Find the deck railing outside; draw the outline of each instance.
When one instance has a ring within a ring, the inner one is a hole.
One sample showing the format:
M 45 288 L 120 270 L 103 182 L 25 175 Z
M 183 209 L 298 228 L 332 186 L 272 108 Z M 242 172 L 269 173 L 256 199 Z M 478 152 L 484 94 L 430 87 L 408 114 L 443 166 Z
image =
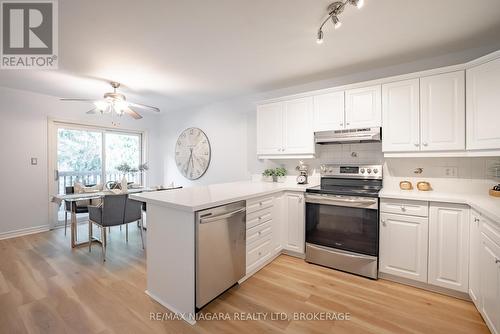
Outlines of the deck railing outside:
M 102 182 L 102 174 L 99 172 L 59 172 L 59 191 L 62 195 L 65 191 L 65 187 L 69 186 L 73 186 L 75 182 L 79 182 L 85 185 L 90 185 L 101 184 L 110 181 L 116 181 L 120 182 L 124 175 L 128 182 L 133 182 L 137 184 L 141 184 L 142 182 L 141 172 L 132 172 L 128 173 L 116 172 L 112 172 L 106 173 L 104 182 Z

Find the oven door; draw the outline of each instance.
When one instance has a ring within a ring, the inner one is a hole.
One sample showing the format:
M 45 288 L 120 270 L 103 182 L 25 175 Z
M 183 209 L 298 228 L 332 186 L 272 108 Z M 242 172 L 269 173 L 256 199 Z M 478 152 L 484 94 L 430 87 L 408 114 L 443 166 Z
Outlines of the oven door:
M 306 242 L 310 244 L 318 245 L 341 250 L 374 256 L 378 256 L 378 235 L 379 231 L 378 218 L 378 198 L 344 196 L 340 196 L 321 194 L 306 194 Z

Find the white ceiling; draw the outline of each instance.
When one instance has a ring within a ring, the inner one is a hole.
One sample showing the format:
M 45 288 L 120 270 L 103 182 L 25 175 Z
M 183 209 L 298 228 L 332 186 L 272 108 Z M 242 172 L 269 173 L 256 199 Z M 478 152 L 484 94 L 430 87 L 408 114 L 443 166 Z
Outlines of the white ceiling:
M 349 5 L 342 15 L 343 26 L 335 32 L 328 23 L 325 33 L 325 43 L 317 46 L 315 39 L 318 26 L 326 14 L 327 0 L 165 0 L 161 1 L 87 0 L 59 0 L 59 63 L 59 71 L 0 70 L 0 85 L 63 97 L 97 97 L 107 90 L 106 80 L 120 81 L 125 86 L 123 91 L 138 102 L 160 105 L 166 111 L 207 103 L 237 95 L 254 93 L 398 63 L 406 62 L 487 45 L 500 46 L 500 0 L 365 0 L 365 7 L 361 11 Z

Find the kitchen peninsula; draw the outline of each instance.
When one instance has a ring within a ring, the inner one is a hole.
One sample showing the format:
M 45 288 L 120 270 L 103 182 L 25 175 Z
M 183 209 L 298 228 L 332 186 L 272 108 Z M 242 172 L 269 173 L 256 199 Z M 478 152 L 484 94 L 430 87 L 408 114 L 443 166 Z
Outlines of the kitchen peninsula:
M 312 181 L 307 185 L 298 185 L 294 183 L 271 183 L 246 181 L 211 185 L 131 195 L 131 198 L 148 203 L 147 258 L 147 294 L 155 300 L 180 316 L 191 324 L 195 324 L 196 301 L 196 255 L 196 212 L 203 210 L 246 200 L 246 223 L 248 228 L 263 222 L 260 226 L 265 226 L 268 220 L 269 227 L 252 233 L 251 230 L 247 230 L 246 275 L 241 281 L 257 271 L 283 251 L 293 255 L 301 256 L 304 252 L 304 193 L 306 188 L 319 184 Z M 249 246 L 256 244 L 255 250 Z

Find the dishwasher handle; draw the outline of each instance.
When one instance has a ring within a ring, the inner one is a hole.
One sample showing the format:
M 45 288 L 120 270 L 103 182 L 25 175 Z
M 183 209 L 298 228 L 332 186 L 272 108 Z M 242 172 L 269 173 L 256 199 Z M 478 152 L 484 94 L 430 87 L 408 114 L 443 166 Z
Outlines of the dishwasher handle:
M 231 212 L 215 216 L 206 218 L 201 218 L 200 220 L 200 224 L 210 223 L 213 222 L 229 218 L 233 216 L 246 211 L 245 207 Z

